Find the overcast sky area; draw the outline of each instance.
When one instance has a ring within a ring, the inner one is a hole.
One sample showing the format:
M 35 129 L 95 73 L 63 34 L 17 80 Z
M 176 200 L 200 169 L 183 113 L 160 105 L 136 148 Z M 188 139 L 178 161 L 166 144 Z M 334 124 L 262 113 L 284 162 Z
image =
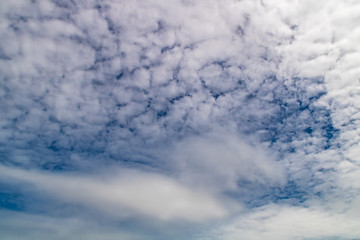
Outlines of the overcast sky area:
M 0 238 L 6 240 L 99 240 L 264 240 L 325 240 L 360 239 L 360 2 L 356 0 L 138 0 L 2 0 L 0 7 Z

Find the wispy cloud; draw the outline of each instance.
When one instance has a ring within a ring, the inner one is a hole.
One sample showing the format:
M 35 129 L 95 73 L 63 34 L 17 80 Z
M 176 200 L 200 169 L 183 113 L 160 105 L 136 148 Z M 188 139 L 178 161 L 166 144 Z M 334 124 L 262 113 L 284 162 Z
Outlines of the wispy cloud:
M 313 207 L 298 207 L 283 205 L 272 205 L 266 205 L 240 217 L 231 224 L 221 228 L 218 232 L 214 231 L 212 234 L 206 235 L 203 239 L 279 239 L 279 240 L 286 239 L 353 239 L 359 237 L 359 220 L 358 216 L 352 216 L 348 213 L 332 212 L 324 209 Z
M 52 174 L 41 172 L 27 171 L 1 166 L 2 180 L 24 183 L 35 191 L 40 193 L 65 202 L 78 203 L 103 212 L 108 215 L 122 218 L 138 214 L 151 217 L 162 220 L 168 220 L 181 219 L 191 221 L 200 221 L 215 218 L 223 217 L 227 215 L 227 209 L 218 202 L 216 198 L 201 191 L 185 187 L 177 183 L 173 180 L 157 174 L 152 174 L 128 170 L 123 170 L 115 175 L 113 172 L 111 177 L 102 176 L 104 177 L 75 176 L 67 174 Z

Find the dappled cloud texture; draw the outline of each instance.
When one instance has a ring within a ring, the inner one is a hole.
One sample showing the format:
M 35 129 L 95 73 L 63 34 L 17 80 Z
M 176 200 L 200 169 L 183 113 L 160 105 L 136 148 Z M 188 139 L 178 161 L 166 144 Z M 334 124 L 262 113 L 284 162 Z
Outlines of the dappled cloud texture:
M 0 215 L 0 235 L 8 239 L 120 239 L 359 239 L 360 159 L 359 106 L 360 62 L 359 44 L 360 40 L 360 4 L 356 1 L 317 1 L 183 0 L 165 1 L 141 0 L 137 1 L 93 0 L 85 1 L 57 0 L 9 1 L 0 2 Z

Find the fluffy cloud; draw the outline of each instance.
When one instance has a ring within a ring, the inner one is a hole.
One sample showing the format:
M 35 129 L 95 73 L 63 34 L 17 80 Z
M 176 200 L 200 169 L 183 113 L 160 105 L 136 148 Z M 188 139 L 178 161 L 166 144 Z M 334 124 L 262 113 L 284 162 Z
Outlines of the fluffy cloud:
M 46 0 L 42 1 L 4 1 L 0 3 L 0 107 L 2 112 L 0 122 L 0 146 L 1 170 L 6 177 L 1 177 L 1 194 L 9 198 L 0 205 L 31 213 L 31 198 L 40 192 L 38 200 L 51 205 L 46 199 L 50 196 L 55 202 L 77 204 L 83 213 L 92 208 L 117 220 L 128 214 L 139 221 L 145 216 L 165 222 L 180 218 L 184 222 L 206 222 L 211 219 L 235 222 L 228 227 L 221 223 L 219 236 L 256 235 L 256 224 L 264 225 L 264 231 L 257 235 L 266 238 L 282 238 L 359 237 L 351 211 L 357 212 L 359 160 L 359 100 L 359 29 L 358 12 L 360 5 L 355 1 L 249 1 L 152 1 L 65 1 Z M 313 229 L 305 220 L 338 225 L 323 236 L 325 228 Z M 293 214 L 299 215 L 292 223 L 308 231 L 297 231 L 285 221 Z M 282 234 L 277 230 L 273 220 L 288 227 Z M 27 192 L 19 183 L 29 184 L 31 191 Z M 17 199 L 17 195 L 25 195 L 23 202 Z M 345 220 L 348 225 L 340 223 L 335 218 Z M 257 216 L 265 213 L 263 220 Z M 246 231 L 243 226 L 253 226 Z M 278 209 L 274 215 L 271 208 Z M 112 172 L 109 168 L 121 169 Z

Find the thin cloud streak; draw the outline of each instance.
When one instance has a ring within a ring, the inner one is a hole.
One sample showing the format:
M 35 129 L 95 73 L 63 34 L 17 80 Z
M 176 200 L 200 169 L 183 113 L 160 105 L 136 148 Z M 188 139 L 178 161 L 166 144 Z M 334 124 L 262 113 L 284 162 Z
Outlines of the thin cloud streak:
M 1 178 L 26 184 L 41 194 L 46 195 L 58 200 L 71 203 L 79 203 L 104 213 L 111 216 L 123 218 L 138 214 L 151 217 L 160 220 L 174 220 L 178 219 L 197 222 L 209 219 L 223 217 L 228 214 L 224 206 L 219 203 L 215 197 L 207 194 L 198 190 L 188 188 L 177 183 L 173 180 L 157 174 L 152 174 L 130 170 L 123 169 L 112 177 L 105 177 L 74 176 L 63 174 L 51 174 L 42 172 L 28 171 L 2 166 L 0 166 Z

